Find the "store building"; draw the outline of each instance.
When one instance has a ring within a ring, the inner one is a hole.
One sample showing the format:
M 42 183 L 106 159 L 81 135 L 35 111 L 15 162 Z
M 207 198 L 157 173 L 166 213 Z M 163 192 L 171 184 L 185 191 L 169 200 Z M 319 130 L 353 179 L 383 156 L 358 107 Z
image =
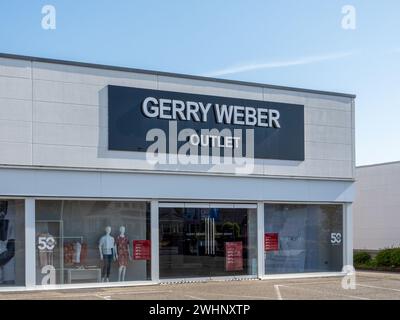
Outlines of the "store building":
M 400 182 L 400 162 L 381 163 L 356 167 L 356 195 L 354 201 L 354 249 L 359 250 L 376 251 L 387 248 L 396 247 L 400 247 L 400 216 L 399 212 L 400 204 L 400 192 L 399 188 Z
M 354 193 L 354 99 L 353 95 L 108 66 L 12 55 L 0 54 L 0 227 L 1 237 L 0 260 L 0 290 L 6 290 L 129 285 L 200 279 L 231 278 L 261 278 L 303 276 L 340 275 L 344 265 L 352 264 L 352 205 Z

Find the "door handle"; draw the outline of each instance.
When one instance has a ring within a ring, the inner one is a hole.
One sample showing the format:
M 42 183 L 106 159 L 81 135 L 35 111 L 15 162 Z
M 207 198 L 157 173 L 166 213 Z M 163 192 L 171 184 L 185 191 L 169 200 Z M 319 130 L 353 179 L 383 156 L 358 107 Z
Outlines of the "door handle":
M 208 217 L 204 219 L 205 223 L 205 253 L 206 255 L 210 255 L 215 254 L 215 220 L 216 219 Z
M 209 231 L 208 229 L 209 236 L 209 255 L 213 254 L 212 253 L 212 240 L 213 242 L 212 235 L 212 219 L 210 218 L 208 218 L 209 224 Z
M 209 222 L 208 218 L 203 219 L 205 220 L 205 254 L 208 255 L 209 253 L 209 231 L 208 233 L 209 227 Z
M 209 254 L 212 255 L 213 242 L 212 225 L 213 223 L 212 218 L 208 218 L 209 220 L 209 240 L 210 238 L 209 245 Z
M 213 218 L 209 218 L 210 222 L 210 255 L 214 254 L 213 253 L 214 243 L 214 239 L 213 228 L 214 220 Z
M 204 218 L 205 227 L 204 231 L 205 229 L 205 234 L 204 232 L 205 238 L 205 254 L 207 254 L 207 218 Z
M 212 221 L 213 219 L 213 249 L 212 247 L 213 251 L 213 254 L 215 254 L 215 220 L 213 217 Z

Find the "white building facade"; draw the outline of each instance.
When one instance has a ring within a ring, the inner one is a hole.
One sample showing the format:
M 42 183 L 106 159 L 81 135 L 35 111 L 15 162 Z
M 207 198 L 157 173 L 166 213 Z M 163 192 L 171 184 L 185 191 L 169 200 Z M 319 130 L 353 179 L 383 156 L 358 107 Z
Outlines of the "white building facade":
M 356 195 L 354 203 L 354 249 L 361 250 L 377 250 L 394 247 L 400 247 L 400 220 L 399 216 L 400 200 L 400 192 L 398 187 L 400 184 L 400 162 L 392 162 L 372 165 L 360 166 L 356 168 Z
M 354 95 L 284 87 L 83 63 L 0 54 L 0 233 L 0 290 L 16 290 L 130 285 L 199 279 L 284 277 L 340 274 L 344 265 L 352 265 L 352 204 L 354 196 L 355 161 L 354 148 Z M 241 154 L 227 162 L 226 151 Z

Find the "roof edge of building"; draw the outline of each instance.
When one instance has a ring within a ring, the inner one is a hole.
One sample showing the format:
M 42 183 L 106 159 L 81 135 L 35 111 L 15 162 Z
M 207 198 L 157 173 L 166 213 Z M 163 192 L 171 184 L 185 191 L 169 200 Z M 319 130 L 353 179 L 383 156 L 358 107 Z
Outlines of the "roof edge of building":
M 384 162 L 379 163 L 364 165 L 356 166 L 356 169 L 370 167 L 382 166 L 387 165 L 400 164 L 400 160 L 396 161 Z
M 335 92 L 292 87 L 266 84 L 262 83 L 234 80 L 193 75 L 160 71 L 149 70 L 118 66 L 73 61 L 38 57 L 14 54 L 4 53 L 0 53 L 0 58 L 4 58 L 47 63 L 59 64 L 101 69 L 106 70 L 110 70 L 148 74 L 188 79 L 206 81 L 212 81 L 220 83 L 232 84 L 248 86 L 268 88 L 270 89 L 283 90 L 316 94 L 332 96 L 337 96 L 355 99 L 356 95 L 354 94 Z

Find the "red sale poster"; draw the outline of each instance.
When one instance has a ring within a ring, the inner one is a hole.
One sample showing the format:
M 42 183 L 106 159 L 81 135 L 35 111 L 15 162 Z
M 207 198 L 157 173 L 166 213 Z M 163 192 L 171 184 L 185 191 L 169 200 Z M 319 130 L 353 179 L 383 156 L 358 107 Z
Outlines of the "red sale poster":
M 264 236 L 265 244 L 265 251 L 274 251 L 279 250 L 279 245 L 278 247 L 279 241 L 279 234 L 277 233 L 265 233 L 265 238 Z
M 225 267 L 226 271 L 234 271 L 243 270 L 243 245 L 241 241 L 236 241 L 238 242 L 226 242 L 225 245 Z
M 150 260 L 151 258 L 151 245 L 150 240 L 133 240 L 133 258 L 136 260 Z

